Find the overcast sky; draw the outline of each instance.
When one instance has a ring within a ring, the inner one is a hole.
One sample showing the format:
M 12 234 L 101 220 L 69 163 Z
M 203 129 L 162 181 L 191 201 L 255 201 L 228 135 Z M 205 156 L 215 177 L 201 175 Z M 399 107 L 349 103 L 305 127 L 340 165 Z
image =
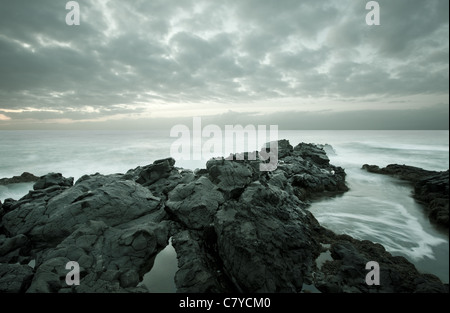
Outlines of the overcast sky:
M 282 129 L 448 129 L 449 93 L 449 0 L 379 0 L 381 26 L 366 25 L 366 0 L 222 0 L 218 1 L 144 0 L 79 0 L 81 21 L 79 26 L 66 26 L 66 0 L 0 0 L 0 129 L 85 128 L 120 128 L 170 126 L 181 118 L 188 119 L 194 116 L 215 116 L 218 121 L 232 124 L 275 123 Z

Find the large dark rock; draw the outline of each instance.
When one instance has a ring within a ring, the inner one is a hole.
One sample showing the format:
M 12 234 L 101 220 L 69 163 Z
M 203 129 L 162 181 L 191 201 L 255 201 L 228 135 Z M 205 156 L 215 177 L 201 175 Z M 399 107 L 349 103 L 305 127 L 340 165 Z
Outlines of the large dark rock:
M 449 170 L 435 174 L 418 180 L 414 185 L 414 196 L 417 200 L 422 202 L 426 205 L 430 219 L 443 226 L 449 227 Z
M 70 187 L 73 185 L 73 178 L 66 178 L 61 175 L 63 174 L 57 173 L 51 173 L 40 177 L 37 181 L 33 186 L 34 191 L 35 190 L 40 190 L 48 188 L 53 186 Z
M 22 259 L 27 259 L 26 255 L 27 256 L 31 250 L 31 244 L 28 238 L 25 235 L 21 234 L 11 238 L 2 238 L 0 235 L 0 263 L 14 263 L 22 261 Z
M 69 235 L 80 225 L 90 220 L 98 220 L 103 221 L 110 226 L 115 226 L 132 220 L 160 209 L 160 199 L 153 196 L 149 190 L 132 181 L 116 180 L 94 174 L 91 178 L 80 181 L 74 186 L 59 193 L 51 198 L 27 199 L 19 201 L 20 207 L 10 212 L 3 217 L 4 228 L 12 235 L 26 234 L 36 246 L 53 246 Z
M 385 250 L 384 246 L 365 240 L 356 240 L 346 235 L 334 235 L 328 231 L 325 236 L 320 236 L 322 243 L 330 246 L 321 253 L 328 252 L 331 258 L 323 263 L 316 271 L 314 275 L 315 286 L 322 292 L 370 293 L 412 293 L 416 292 L 425 293 L 449 293 L 448 285 L 444 285 L 436 276 L 428 274 L 420 274 L 411 262 L 400 256 L 393 256 Z M 365 277 L 370 272 L 366 268 L 366 264 L 372 261 L 379 263 L 380 273 L 380 285 L 373 285 L 369 286 L 365 281 Z
M 155 161 L 152 165 L 145 166 L 139 171 L 138 176 L 136 182 L 145 186 L 150 185 L 160 179 L 169 177 L 174 168 L 175 161 L 172 157 L 167 159 L 159 160 Z
M 31 282 L 33 276 L 33 272 L 32 268 L 26 265 L 14 264 L 4 264 L 0 263 L 0 293 L 21 293 L 25 292 L 28 288 Z
M 345 181 L 346 174 L 344 169 L 329 164 L 329 160 L 324 150 L 316 145 L 303 143 L 298 145 L 294 148 L 293 155 L 280 159 L 280 163 L 274 173 L 278 173 L 282 172 L 287 177 L 289 177 L 289 182 L 293 189 L 292 192 L 301 200 L 305 201 L 313 198 L 336 194 L 344 192 L 348 190 Z
M 388 175 L 399 179 L 408 181 L 413 185 L 414 191 L 414 198 L 420 202 L 423 203 L 428 213 L 429 218 L 434 222 L 445 227 L 449 228 L 449 170 L 441 172 L 431 171 L 416 167 L 404 165 L 391 164 L 383 168 L 373 165 L 364 164 L 362 168 L 372 173 Z
M 56 247 L 41 255 L 37 270 L 30 287 L 26 292 L 64 292 L 68 291 L 81 292 L 144 292 L 143 287 L 137 287 L 140 279 L 153 263 L 154 257 L 161 248 L 158 237 L 161 228 L 168 227 L 164 224 L 146 223 L 128 228 L 109 227 L 104 222 L 90 221 L 80 227 Z M 68 272 L 65 267 L 69 261 L 75 261 L 80 265 L 81 277 L 79 286 L 68 286 L 64 280 Z M 168 236 L 168 230 L 166 229 L 163 242 L 167 242 Z
M 216 216 L 214 227 L 217 237 L 217 244 L 219 255 L 224 265 L 224 270 L 240 292 L 300 292 L 304 280 L 309 278 L 315 257 L 319 250 L 319 245 L 311 236 L 308 225 L 309 213 L 302 210 L 300 201 L 277 187 L 271 186 L 265 186 L 256 180 L 247 188 L 238 201 L 232 200 L 224 204 Z
M 217 255 L 217 251 L 215 244 L 217 240 L 214 230 L 210 228 L 202 231 L 188 230 L 181 231 L 172 237 L 172 243 L 177 252 L 179 269 L 175 276 L 175 281 L 177 288 L 177 292 L 202 293 L 212 293 L 237 291 L 223 271 L 223 265 Z
M 320 147 L 315 145 L 301 143 L 294 147 L 294 153 L 292 153 L 296 156 L 299 156 L 314 163 L 320 165 L 325 165 L 329 164 L 330 161 L 323 148 Z
M 168 200 L 166 204 L 168 211 L 179 221 L 186 227 L 190 229 L 201 229 L 212 223 L 215 214 L 220 204 L 224 202 L 223 195 L 217 189 L 217 188 L 207 177 L 203 176 L 197 180 L 187 184 L 183 184 L 179 185 L 170 192 Z
M 3 210 L 3 214 L 5 214 L 11 211 L 15 208 L 17 207 L 15 205 L 17 202 L 18 201 L 10 198 L 7 199 L 5 199 L 2 205 L 1 209 Z
M 224 159 L 214 159 L 208 161 L 206 165 L 207 171 L 212 182 L 216 184 L 218 189 L 223 192 L 226 198 L 238 198 L 252 180 L 255 171 L 248 163 L 240 162 L 230 162 Z
M 293 146 L 292 146 L 288 140 L 283 139 L 278 141 L 278 157 L 279 159 L 288 156 L 292 155 L 292 153 L 294 150 Z

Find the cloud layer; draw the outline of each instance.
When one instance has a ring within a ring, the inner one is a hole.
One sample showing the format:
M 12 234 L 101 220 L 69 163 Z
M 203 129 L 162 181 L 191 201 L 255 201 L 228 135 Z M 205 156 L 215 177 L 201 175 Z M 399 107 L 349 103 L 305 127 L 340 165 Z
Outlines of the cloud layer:
M 123 120 L 151 117 L 172 117 L 222 113 L 229 110 L 265 114 L 281 112 L 330 110 L 334 113 L 383 109 L 434 114 L 436 106 L 448 110 L 449 45 L 448 0 L 421 1 L 417 0 L 379 1 L 381 9 L 381 26 L 369 26 L 365 24 L 366 1 L 231 0 L 217 1 L 154 1 L 80 0 L 81 26 L 65 25 L 65 1 L 41 0 L 3 0 L 0 14 L 0 126 L 29 121 L 55 122 Z M 419 96 L 421 101 L 404 101 Z

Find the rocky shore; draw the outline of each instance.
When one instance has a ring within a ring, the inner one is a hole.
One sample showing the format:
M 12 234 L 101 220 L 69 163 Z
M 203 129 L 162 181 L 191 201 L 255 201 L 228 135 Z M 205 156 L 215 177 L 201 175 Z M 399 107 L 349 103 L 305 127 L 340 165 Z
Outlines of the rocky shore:
M 156 161 L 152 164 L 130 170 L 126 174 L 103 175 L 86 175 L 77 180 L 53 173 L 40 177 L 30 192 L 19 200 L 6 199 L 0 206 L 0 292 L 153 292 L 139 284 L 144 274 L 152 268 L 156 255 L 168 244 L 170 237 L 177 254 L 179 269 L 174 277 L 178 292 L 286 292 L 293 293 L 305 291 L 312 285 L 322 292 L 448 292 L 448 285 L 442 284 L 437 277 L 419 273 L 412 264 L 402 257 L 394 257 L 380 245 L 367 241 L 360 241 L 344 235 L 337 235 L 321 226 L 308 210 L 308 202 L 313 198 L 347 191 L 344 169 L 331 165 L 323 146 L 301 143 L 293 148 L 287 140 L 280 140 L 278 146 L 279 164 L 274 172 L 259 172 L 259 161 L 230 161 L 222 159 L 213 159 L 207 162 L 205 169 L 191 171 L 175 167 L 175 161 L 170 158 Z M 380 285 L 366 285 L 365 278 L 368 272 L 365 267 L 368 261 L 377 261 L 380 266 Z M 80 264 L 80 285 L 67 286 L 65 279 L 69 271 L 65 266 L 70 260 Z
M 424 204 L 425 207 L 430 220 L 448 229 L 449 227 L 449 170 L 440 172 L 425 170 L 424 169 L 405 165 L 391 164 L 383 168 L 377 167 L 379 166 L 366 164 L 362 167 L 369 172 L 387 175 L 410 182 L 413 186 L 414 190 L 413 195 L 416 200 Z

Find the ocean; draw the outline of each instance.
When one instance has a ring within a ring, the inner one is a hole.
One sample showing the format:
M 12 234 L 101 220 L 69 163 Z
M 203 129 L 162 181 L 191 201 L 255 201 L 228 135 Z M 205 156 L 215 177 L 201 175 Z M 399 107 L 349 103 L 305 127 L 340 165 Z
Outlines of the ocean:
M 309 209 L 322 225 L 336 232 L 350 235 L 358 239 L 366 239 L 380 243 L 392 254 L 406 257 L 422 272 L 435 274 L 444 282 L 449 283 L 449 244 L 448 231 L 436 227 L 430 223 L 422 207 L 411 197 L 412 187 L 406 183 L 387 176 L 372 174 L 360 169 L 363 164 L 374 164 L 382 167 L 393 163 L 411 165 L 430 170 L 447 170 L 449 166 L 449 131 L 283 131 L 279 130 L 278 139 L 288 139 L 293 146 L 302 142 L 332 145 L 336 153 L 329 156 L 332 164 L 343 167 L 347 174 L 347 184 L 350 190 L 342 195 L 330 198 L 323 198 L 312 203 Z M 129 169 L 149 164 L 156 160 L 170 156 L 170 145 L 177 139 L 169 137 L 169 131 L 0 131 L 0 178 L 16 176 L 26 171 L 39 176 L 52 172 L 62 173 L 66 177 L 72 177 L 76 180 L 85 174 L 93 174 L 98 172 L 102 174 L 124 173 Z M 32 184 L 0 185 L 0 202 L 7 198 L 19 199 L 32 188 Z M 207 160 L 177 162 L 177 166 L 193 169 L 204 167 Z M 173 277 L 173 268 L 166 274 Z M 171 251 L 172 259 L 177 256 Z M 157 272 L 156 264 L 152 271 Z

